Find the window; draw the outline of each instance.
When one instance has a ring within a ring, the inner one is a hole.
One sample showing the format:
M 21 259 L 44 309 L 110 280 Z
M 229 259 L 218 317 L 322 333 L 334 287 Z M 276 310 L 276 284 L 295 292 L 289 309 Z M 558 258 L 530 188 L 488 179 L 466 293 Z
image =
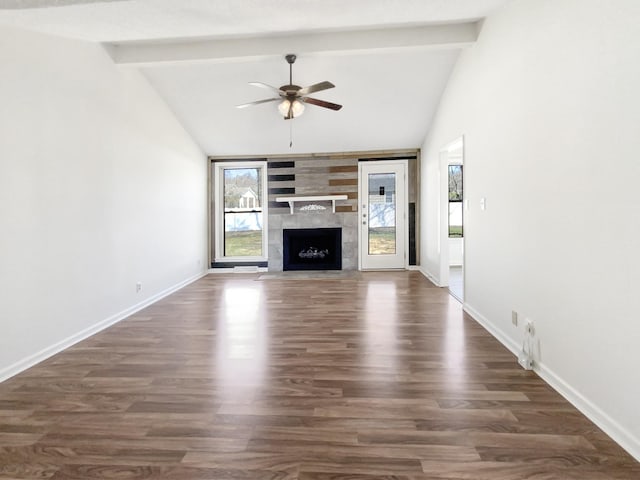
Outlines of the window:
M 220 262 L 250 262 L 265 261 L 267 257 L 267 230 L 266 225 L 267 219 L 266 194 L 266 162 L 219 162 L 214 164 L 215 172 L 214 180 L 215 208 L 215 261 Z
M 449 225 L 448 229 L 449 237 L 463 237 L 463 165 L 448 165 L 448 203 Z

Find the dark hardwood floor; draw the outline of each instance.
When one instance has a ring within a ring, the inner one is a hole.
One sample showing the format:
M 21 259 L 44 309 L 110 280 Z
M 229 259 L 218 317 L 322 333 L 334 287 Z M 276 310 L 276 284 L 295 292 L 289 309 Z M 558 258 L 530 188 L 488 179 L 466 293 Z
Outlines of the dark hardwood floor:
M 503 480 L 508 479 L 640 479 L 640 465 L 541 380 L 518 366 L 515 358 L 474 321 L 462 313 L 460 304 L 416 272 L 358 273 L 328 279 L 260 279 L 260 275 L 210 275 L 107 330 L 0 384 L 0 478 L 31 479 L 251 479 L 350 480 L 383 479 L 410 480 L 441 479 Z

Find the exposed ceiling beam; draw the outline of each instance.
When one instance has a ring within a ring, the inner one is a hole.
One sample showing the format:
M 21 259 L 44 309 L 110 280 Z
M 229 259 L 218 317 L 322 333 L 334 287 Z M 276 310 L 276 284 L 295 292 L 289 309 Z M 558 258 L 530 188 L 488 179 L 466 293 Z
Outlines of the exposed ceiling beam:
M 127 0 L 4 0 L 0 5 L 0 10 L 12 10 L 33 9 L 57 7 L 70 6 L 79 4 L 96 3 L 105 3 L 117 1 L 129 1 Z
M 184 62 L 247 60 L 293 53 L 317 54 L 343 52 L 374 51 L 413 48 L 461 48 L 472 44 L 478 39 L 478 22 L 467 22 L 456 24 L 346 31 L 339 32 L 294 34 L 254 37 L 165 42 L 138 42 L 104 45 L 116 64 L 135 66 Z

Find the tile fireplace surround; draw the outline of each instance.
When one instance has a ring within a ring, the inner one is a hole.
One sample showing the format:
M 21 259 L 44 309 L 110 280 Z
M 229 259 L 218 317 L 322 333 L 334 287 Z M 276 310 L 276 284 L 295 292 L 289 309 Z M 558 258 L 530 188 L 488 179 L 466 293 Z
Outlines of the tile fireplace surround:
M 327 156 L 269 160 L 268 165 L 269 210 L 268 223 L 268 239 L 269 271 L 283 271 L 283 229 L 320 228 L 342 228 L 342 270 L 357 270 L 358 252 L 357 203 L 358 162 L 357 158 L 332 158 Z M 331 201 L 316 201 L 308 203 L 326 208 L 323 210 L 300 210 L 305 204 L 296 204 L 292 215 L 288 202 L 277 202 L 275 198 L 302 196 L 324 196 L 326 195 L 346 195 L 347 199 L 336 201 L 336 212 L 333 214 Z
M 288 229 L 337 227 L 342 229 L 342 270 L 357 270 L 358 250 L 357 215 L 353 213 L 296 213 L 292 215 L 288 214 L 269 215 L 269 271 L 283 271 L 283 230 Z

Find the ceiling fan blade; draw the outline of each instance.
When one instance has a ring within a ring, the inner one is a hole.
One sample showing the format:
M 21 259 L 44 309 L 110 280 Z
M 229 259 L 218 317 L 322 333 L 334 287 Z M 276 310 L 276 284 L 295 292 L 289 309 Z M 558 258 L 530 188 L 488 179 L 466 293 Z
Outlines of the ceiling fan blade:
M 247 103 L 238 105 L 236 105 L 236 108 L 243 108 L 251 106 L 265 103 L 278 101 L 282 99 L 278 97 L 279 98 L 273 98 L 260 100 Z
M 260 82 L 249 82 L 250 85 L 270 90 L 280 95 L 284 92 L 277 88 L 267 84 Z
M 306 103 L 307 103 L 322 107 L 337 111 L 341 109 L 342 105 L 337 104 L 309 97 L 304 97 L 300 99 L 300 100 Z
M 312 93 L 336 87 L 335 85 L 328 81 L 324 81 L 319 83 L 309 86 L 303 88 L 298 91 L 298 95 L 303 96 Z

